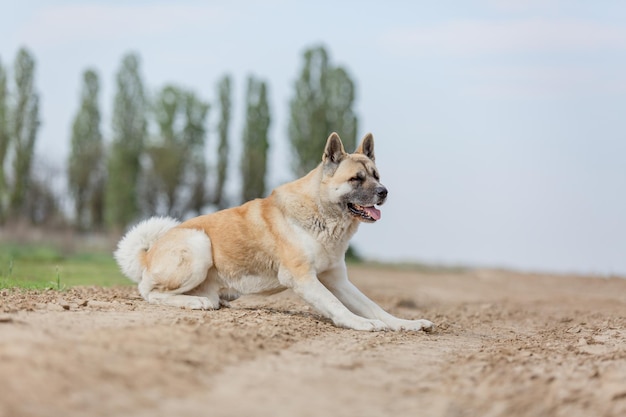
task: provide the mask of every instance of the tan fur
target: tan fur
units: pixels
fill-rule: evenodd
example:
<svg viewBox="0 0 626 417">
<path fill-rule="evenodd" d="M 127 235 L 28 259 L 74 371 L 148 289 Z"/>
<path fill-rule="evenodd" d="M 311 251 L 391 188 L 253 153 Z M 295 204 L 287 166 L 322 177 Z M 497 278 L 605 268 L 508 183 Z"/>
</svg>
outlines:
<svg viewBox="0 0 626 417">
<path fill-rule="evenodd" d="M 274 292 L 291 288 L 320 312 L 339 326 L 362 330 L 406 329 L 410 330 L 431 329 L 433 324 L 425 320 L 410 321 L 398 319 L 388 314 L 357 290 L 347 279 L 344 257 L 350 240 L 362 220 L 375 221 L 371 216 L 360 216 L 349 209 L 349 204 L 370 208 L 385 201 L 387 191 L 380 183 L 374 159 L 372 134 L 366 135 L 354 154 L 346 154 L 339 138 L 334 132 L 329 138 L 320 165 L 304 177 L 276 188 L 267 198 L 254 200 L 239 206 L 188 220 L 159 236 L 138 260 L 143 273 L 139 288 L 143 296 L 150 302 L 204 309 L 218 308 L 241 294 Z M 122 256 L 120 248 L 116 256 L 119 260 Z"/>
</svg>

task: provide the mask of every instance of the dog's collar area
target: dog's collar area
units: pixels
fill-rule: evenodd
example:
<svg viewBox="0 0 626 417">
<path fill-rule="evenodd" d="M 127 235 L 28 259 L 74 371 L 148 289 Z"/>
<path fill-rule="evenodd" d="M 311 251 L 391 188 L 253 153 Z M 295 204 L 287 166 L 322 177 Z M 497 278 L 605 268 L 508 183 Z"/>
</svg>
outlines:
<svg viewBox="0 0 626 417">
<path fill-rule="evenodd" d="M 351 213 L 361 219 L 365 221 L 374 222 L 380 219 L 381 215 L 380 211 L 374 206 L 363 206 L 356 204 L 352 203 L 348 203 L 347 206 Z"/>
</svg>

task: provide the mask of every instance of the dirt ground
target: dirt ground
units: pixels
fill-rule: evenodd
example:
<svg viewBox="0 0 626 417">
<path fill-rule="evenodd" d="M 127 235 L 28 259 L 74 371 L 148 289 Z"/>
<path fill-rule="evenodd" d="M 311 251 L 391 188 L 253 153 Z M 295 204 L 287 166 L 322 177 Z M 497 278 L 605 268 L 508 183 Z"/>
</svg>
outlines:
<svg viewBox="0 0 626 417">
<path fill-rule="evenodd" d="M 204 312 L 149 305 L 140 298 L 134 287 L 106 288 L 80 287 L 61 292 L 35 292 L 8 290 L 0 291 L 0 416 L 310 416 L 622 416 L 626 415 L 626 279 L 589 278 L 537 275 L 488 270 L 457 272 L 418 272 L 354 266 L 349 272 L 356 285 L 390 312 L 405 318 L 427 318 L 439 325 L 435 333 L 366 333 L 336 328 L 313 312 L 290 291 L 267 297 L 245 297 L 233 303 L 231 308 Z"/>
</svg>

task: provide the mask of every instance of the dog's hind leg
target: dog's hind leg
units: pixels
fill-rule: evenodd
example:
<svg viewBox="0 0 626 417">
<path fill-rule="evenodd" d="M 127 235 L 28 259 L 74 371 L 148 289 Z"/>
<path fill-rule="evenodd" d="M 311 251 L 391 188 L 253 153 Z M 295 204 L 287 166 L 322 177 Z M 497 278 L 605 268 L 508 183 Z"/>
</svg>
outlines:
<svg viewBox="0 0 626 417">
<path fill-rule="evenodd" d="M 152 304 L 160 304 L 175 307 L 185 308 L 197 310 L 211 310 L 218 309 L 220 306 L 219 297 L 217 303 L 209 297 L 163 293 L 154 291 L 149 294 L 149 302 Z"/>
<path fill-rule="evenodd" d="M 195 309 L 216 309 L 220 307 L 219 295 L 209 279 L 209 271 L 212 267 L 211 244 L 209 237 L 202 231 L 192 229 L 174 228 L 156 242 L 146 255 L 146 262 L 147 266 L 143 273 L 142 280 L 139 285 L 139 289 L 143 297 L 150 303 Z"/>
</svg>

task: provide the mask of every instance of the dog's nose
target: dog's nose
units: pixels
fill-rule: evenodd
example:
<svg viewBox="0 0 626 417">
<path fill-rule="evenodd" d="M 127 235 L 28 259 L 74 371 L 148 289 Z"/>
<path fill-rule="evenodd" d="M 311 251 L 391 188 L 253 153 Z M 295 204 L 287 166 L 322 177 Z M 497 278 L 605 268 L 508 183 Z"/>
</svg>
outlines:
<svg viewBox="0 0 626 417">
<path fill-rule="evenodd" d="M 388 190 L 383 186 L 381 186 L 376 188 L 376 192 L 379 198 L 384 199 L 385 199 L 388 193 Z"/>
</svg>

